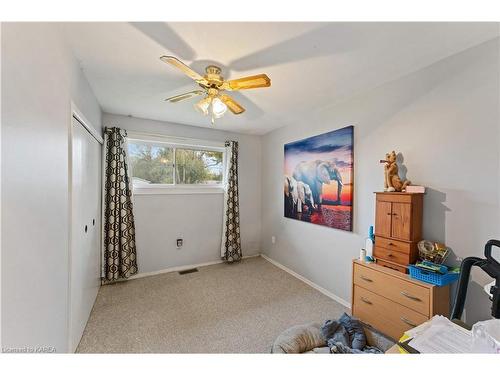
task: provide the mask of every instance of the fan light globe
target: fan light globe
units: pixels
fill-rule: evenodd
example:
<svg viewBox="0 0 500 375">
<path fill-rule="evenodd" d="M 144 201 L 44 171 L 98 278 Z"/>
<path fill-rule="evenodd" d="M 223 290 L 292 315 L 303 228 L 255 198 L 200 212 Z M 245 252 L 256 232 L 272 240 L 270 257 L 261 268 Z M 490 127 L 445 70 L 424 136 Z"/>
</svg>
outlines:
<svg viewBox="0 0 500 375">
<path fill-rule="evenodd" d="M 221 101 L 218 97 L 215 97 L 212 101 L 212 112 L 215 117 L 218 118 L 222 117 L 227 110 L 227 108 L 226 104 Z"/>
<path fill-rule="evenodd" d="M 207 115 L 209 106 L 210 106 L 211 100 L 209 97 L 206 97 L 194 105 L 195 109 L 204 114 L 205 115 Z"/>
</svg>

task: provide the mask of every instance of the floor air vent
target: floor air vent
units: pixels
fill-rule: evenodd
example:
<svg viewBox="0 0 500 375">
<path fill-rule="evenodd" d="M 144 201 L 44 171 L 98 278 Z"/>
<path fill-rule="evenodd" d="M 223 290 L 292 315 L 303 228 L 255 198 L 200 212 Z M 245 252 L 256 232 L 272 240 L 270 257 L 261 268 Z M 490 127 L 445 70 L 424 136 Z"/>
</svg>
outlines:
<svg viewBox="0 0 500 375">
<path fill-rule="evenodd" d="M 191 273 L 198 272 L 198 269 L 196 268 L 192 268 L 194 269 L 190 269 L 179 271 L 179 274 L 182 275 Z"/>
</svg>

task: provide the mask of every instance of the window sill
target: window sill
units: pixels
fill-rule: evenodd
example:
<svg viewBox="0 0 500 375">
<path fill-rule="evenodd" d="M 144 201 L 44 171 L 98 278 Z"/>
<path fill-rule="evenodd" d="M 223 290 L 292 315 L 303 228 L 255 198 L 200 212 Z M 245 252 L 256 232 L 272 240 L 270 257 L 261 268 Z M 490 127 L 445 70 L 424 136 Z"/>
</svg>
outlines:
<svg viewBox="0 0 500 375">
<path fill-rule="evenodd" d="M 157 187 L 155 188 L 151 187 L 146 188 L 133 188 L 133 195 L 178 195 L 201 194 L 223 194 L 224 192 L 223 187 Z"/>
</svg>

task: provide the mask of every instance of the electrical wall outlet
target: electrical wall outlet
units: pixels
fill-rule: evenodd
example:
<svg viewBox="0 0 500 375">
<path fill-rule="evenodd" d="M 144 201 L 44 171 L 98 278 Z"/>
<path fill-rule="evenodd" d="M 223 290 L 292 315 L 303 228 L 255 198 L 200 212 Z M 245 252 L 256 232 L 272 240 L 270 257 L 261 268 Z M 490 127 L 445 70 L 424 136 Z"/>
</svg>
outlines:
<svg viewBox="0 0 500 375">
<path fill-rule="evenodd" d="M 182 238 L 178 238 L 176 241 L 176 245 L 177 249 L 180 249 L 183 245 L 183 240 Z"/>
<path fill-rule="evenodd" d="M 276 237 L 274 236 L 272 236 L 271 239 L 272 244 L 275 244 L 276 242 Z"/>
</svg>

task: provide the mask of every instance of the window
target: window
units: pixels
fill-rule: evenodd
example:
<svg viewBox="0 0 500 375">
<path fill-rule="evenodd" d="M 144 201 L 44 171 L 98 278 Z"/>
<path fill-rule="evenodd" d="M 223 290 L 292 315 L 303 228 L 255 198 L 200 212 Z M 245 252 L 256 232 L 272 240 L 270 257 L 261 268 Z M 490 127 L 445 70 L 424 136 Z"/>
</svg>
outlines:
<svg viewBox="0 0 500 375">
<path fill-rule="evenodd" d="M 132 178 L 134 186 L 140 186 L 154 184 L 173 184 L 174 166 L 174 153 L 175 149 L 164 145 L 147 142 L 135 141 L 128 141 L 128 147 L 130 168 L 132 172 Z"/>
<path fill-rule="evenodd" d="M 135 135 L 129 131 L 128 148 L 129 164 L 135 193 L 143 194 L 181 193 L 188 192 L 222 192 L 225 153 L 222 145 L 209 142 L 155 136 Z"/>
<path fill-rule="evenodd" d="M 195 184 L 218 185 L 222 185 L 222 171 L 223 153 L 220 151 L 196 150 L 197 149 L 175 148 L 175 166 L 176 184 Z"/>
</svg>

